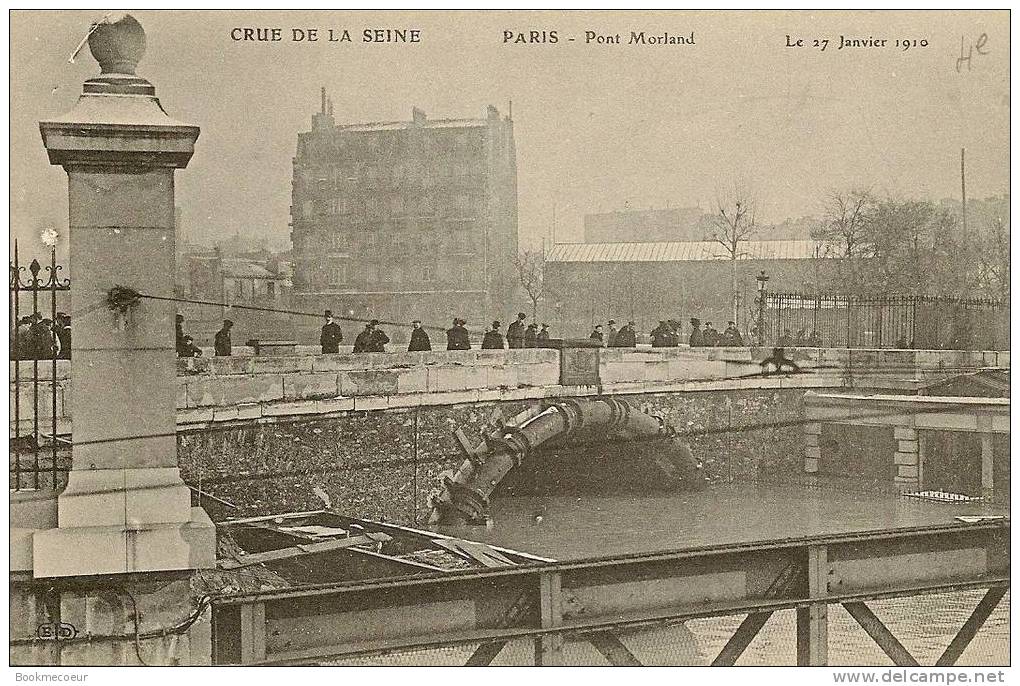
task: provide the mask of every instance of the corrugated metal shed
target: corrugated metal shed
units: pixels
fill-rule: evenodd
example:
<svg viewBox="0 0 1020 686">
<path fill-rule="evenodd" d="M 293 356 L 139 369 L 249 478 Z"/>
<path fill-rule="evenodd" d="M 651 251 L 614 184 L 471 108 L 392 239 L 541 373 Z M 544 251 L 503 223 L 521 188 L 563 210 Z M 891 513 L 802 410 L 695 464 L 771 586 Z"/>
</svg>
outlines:
<svg viewBox="0 0 1020 686">
<path fill-rule="evenodd" d="M 728 259 L 727 250 L 718 243 L 710 241 L 684 242 L 610 243 L 585 243 L 555 244 L 546 255 L 546 260 L 552 262 L 671 262 L 719 260 Z M 823 244 L 810 240 L 773 240 L 769 241 L 745 241 L 740 244 L 740 259 L 765 260 L 809 259 L 824 254 Z"/>
</svg>

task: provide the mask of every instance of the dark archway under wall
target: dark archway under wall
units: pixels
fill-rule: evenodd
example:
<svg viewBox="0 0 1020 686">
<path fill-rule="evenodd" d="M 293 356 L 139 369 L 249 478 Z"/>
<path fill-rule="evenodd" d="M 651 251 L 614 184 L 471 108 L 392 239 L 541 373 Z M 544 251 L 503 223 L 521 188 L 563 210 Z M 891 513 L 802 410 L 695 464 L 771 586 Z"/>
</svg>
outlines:
<svg viewBox="0 0 1020 686">
<path fill-rule="evenodd" d="M 640 453 L 642 460 L 650 460 L 658 467 L 657 482 L 676 488 L 704 489 L 705 481 L 701 463 L 695 459 L 687 443 L 678 437 L 676 430 L 659 417 L 642 412 L 623 399 L 605 396 L 593 398 L 556 400 L 540 412 L 514 425 L 500 426 L 483 436 L 483 444 L 469 451 L 466 459 L 454 474 L 442 476 L 441 488 L 431 500 L 430 524 L 485 523 L 490 498 L 510 473 L 546 470 L 552 485 L 570 483 L 577 479 L 592 482 L 624 482 L 613 472 L 628 472 L 634 464 L 626 459 Z M 539 476 L 518 477 L 517 487 L 532 486 Z M 598 443 L 597 450 L 578 447 Z"/>
</svg>

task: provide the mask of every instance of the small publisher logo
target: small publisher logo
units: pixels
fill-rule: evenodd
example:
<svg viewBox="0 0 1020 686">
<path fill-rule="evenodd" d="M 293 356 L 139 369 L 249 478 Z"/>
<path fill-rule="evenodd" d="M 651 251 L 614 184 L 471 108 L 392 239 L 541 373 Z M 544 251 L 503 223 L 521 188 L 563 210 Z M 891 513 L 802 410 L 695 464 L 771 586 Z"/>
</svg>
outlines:
<svg viewBox="0 0 1020 686">
<path fill-rule="evenodd" d="M 61 622 L 48 623 L 40 624 L 37 629 L 37 635 L 40 639 L 51 640 L 67 640 L 75 638 L 79 632 L 72 624 Z"/>
</svg>

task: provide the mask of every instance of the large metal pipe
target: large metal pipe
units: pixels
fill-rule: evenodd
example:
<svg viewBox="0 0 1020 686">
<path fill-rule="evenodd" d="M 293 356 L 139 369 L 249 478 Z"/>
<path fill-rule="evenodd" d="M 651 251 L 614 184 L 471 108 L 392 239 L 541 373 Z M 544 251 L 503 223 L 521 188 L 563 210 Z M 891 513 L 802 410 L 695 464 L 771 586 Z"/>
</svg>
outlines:
<svg viewBox="0 0 1020 686">
<path fill-rule="evenodd" d="M 661 418 L 637 410 L 624 400 L 613 398 L 580 399 L 565 399 L 557 401 L 539 414 L 514 427 L 506 427 L 499 433 L 486 437 L 486 450 L 480 455 L 472 455 L 464 462 L 453 477 L 444 477 L 441 492 L 432 498 L 431 524 L 463 522 L 478 524 L 484 523 L 490 496 L 504 477 L 525 460 L 539 447 L 554 441 L 558 444 L 568 443 L 583 433 L 594 430 L 624 440 L 645 439 L 642 447 L 676 485 L 691 488 L 703 488 L 705 483 L 700 464 L 693 456 L 689 448 Z"/>
</svg>

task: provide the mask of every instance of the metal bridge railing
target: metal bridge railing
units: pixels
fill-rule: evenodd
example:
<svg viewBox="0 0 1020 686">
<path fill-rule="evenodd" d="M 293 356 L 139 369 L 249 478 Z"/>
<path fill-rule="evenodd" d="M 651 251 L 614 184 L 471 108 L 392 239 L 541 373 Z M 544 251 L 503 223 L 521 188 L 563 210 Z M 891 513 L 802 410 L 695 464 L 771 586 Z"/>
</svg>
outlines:
<svg viewBox="0 0 1020 686">
<path fill-rule="evenodd" d="M 714 664 L 871 664 L 878 658 L 901 666 L 1008 663 L 1008 606 L 1001 603 L 1009 589 L 1009 520 L 990 523 L 942 525 L 726 545 L 602 558 L 262 591 L 213 598 L 213 661 L 217 664 L 614 664 Z"/>
</svg>

